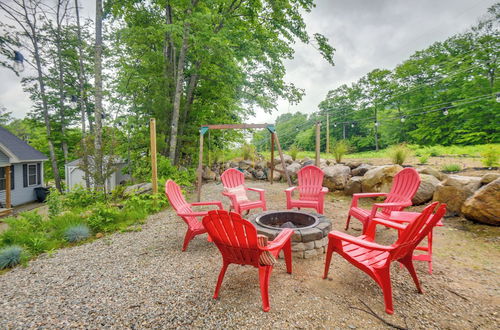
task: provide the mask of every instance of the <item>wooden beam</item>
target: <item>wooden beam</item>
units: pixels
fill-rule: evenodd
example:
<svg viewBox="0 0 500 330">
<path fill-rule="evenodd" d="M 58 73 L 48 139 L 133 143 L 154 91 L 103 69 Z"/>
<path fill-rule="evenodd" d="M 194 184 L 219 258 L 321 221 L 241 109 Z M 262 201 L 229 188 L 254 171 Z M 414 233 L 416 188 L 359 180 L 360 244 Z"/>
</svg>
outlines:
<svg viewBox="0 0 500 330">
<path fill-rule="evenodd" d="M 316 153 L 315 164 L 318 168 L 320 165 L 320 122 L 317 122 L 316 125 Z"/>
<path fill-rule="evenodd" d="M 209 129 L 242 129 L 263 128 L 267 128 L 272 125 L 270 124 L 220 124 L 216 125 L 203 125 L 200 127 L 206 127 Z"/>
<path fill-rule="evenodd" d="M 156 134 L 156 123 L 154 118 L 150 118 L 150 135 L 151 155 L 152 177 L 152 185 L 153 193 L 156 194 L 158 193 L 158 189 L 157 168 L 157 155 Z"/>
<path fill-rule="evenodd" d="M 5 169 L 5 186 L 6 184 L 5 191 L 5 195 L 6 201 L 5 199 L 6 207 L 6 208 L 10 209 L 11 207 L 11 168 L 10 166 L 6 166 Z"/>
<path fill-rule="evenodd" d="M 270 183 L 273 184 L 274 176 L 274 157 L 275 139 L 275 135 L 273 134 L 272 133 L 270 138 L 271 140 L 271 157 L 270 176 Z"/>
<path fill-rule="evenodd" d="M 200 202 L 201 198 L 202 175 L 203 169 L 202 170 L 203 157 L 204 135 L 204 131 L 200 129 L 199 146 L 199 158 L 197 172 L 197 201 Z"/>
<path fill-rule="evenodd" d="M 280 144 L 278 136 L 276 132 L 275 132 L 271 134 L 275 135 L 275 141 L 277 146 L 281 161 L 282 165 L 284 169 L 286 179 L 289 186 L 292 186 L 292 183 L 290 177 L 286 168 L 286 165 L 283 154 Z"/>
</svg>

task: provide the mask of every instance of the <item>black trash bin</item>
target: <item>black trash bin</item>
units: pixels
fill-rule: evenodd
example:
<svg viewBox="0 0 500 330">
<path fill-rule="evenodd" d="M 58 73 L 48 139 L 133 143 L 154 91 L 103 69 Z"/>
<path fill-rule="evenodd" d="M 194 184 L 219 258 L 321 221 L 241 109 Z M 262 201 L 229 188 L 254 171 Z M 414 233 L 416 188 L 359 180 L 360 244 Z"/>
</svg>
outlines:
<svg viewBox="0 0 500 330">
<path fill-rule="evenodd" d="M 49 188 L 43 187 L 38 187 L 34 189 L 35 191 L 36 197 L 38 202 L 42 203 L 45 202 L 46 198 L 50 191 Z"/>
</svg>

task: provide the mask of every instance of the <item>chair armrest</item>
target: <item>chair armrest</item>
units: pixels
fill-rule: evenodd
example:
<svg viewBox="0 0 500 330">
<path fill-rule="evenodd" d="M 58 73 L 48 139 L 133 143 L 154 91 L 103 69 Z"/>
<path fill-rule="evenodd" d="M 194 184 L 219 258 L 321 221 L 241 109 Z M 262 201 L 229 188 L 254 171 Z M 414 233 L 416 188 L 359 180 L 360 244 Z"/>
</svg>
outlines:
<svg viewBox="0 0 500 330">
<path fill-rule="evenodd" d="M 291 237 L 294 233 L 294 230 L 289 228 L 284 228 L 273 241 L 269 242 L 267 246 L 265 247 L 258 247 L 262 250 L 269 251 L 278 249 L 283 247 L 287 241 L 291 239 Z"/>
<path fill-rule="evenodd" d="M 340 232 L 336 231 L 333 231 L 329 233 L 329 238 L 334 237 L 332 238 L 351 243 L 367 248 L 382 251 L 389 251 L 393 249 L 393 247 L 391 246 L 387 246 L 383 245 L 373 242 L 365 240 L 361 238 L 352 236 L 345 233 Z"/>
<path fill-rule="evenodd" d="M 206 201 L 204 202 L 196 202 L 189 204 L 192 206 L 202 206 L 215 205 L 219 207 L 219 209 L 223 209 L 222 202 L 220 201 Z"/>
<path fill-rule="evenodd" d="M 351 205 L 351 207 L 357 207 L 357 205 L 358 199 L 363 198 L 378 197 L 387 196 L 387 193 L 355 193 L 357 194 L 353 194 Z"/>
<path fill-rule="evenodd" d="M 203 211 L 205 212 L 199 212 L 183 213 L 177 213 L 177 215 L 182 217 L 185 216 L 193 216 L 195 217 L 204 216 L 208 215 L 208 211 Z"/>
<path fill-rule="evenodd" d="M 264 189 L 256 188 L 246 187 L 246 191 L 247 190 L 258 192 L 260 193 L 261 192 L 265 192 L 265 191 Z"/>
</svg>

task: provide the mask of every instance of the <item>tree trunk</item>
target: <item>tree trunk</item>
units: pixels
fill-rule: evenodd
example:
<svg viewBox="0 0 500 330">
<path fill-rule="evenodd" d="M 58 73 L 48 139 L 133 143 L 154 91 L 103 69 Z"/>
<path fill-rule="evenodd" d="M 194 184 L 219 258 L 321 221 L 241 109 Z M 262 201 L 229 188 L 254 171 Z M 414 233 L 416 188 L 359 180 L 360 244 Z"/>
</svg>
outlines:
<svg viewBox="0 0 500 330">
<path fill-rule="evenodd" d="M 102 132 L 102 114 L 103 110 L 102 101 L 103 96 L 102 91 L 102 21 L 103 15 L 102 0 L 96 0 L 96 11 L 95 34 L 95 92 L 94 90 L 95 96 L 95 150 L 94 160 L 95 166 L 95 176 L 94 181 L 96 185 L 96 189 L 104 191 L 103 168 Z"/>
<path fill-rule="evenodd" d="M 84 166 L 84 168 L 88 169 L 88 151 L 86 137 L 86 115 L 84 101 L 86 97 L 84 80 L 84 76 L 83 53 L 82 46 L 81 29 L 79 13 L 78 0 L 75 0 L 75 9 L 77 28 L 78 55 L 79 67 L 78 74 L 79 91 L 78 104 L 81 116 L 82 144 L 83 155 L 82 159 Z M 85 180 L 86 188 L 89 189 L 90 187 L 90 179 L 88 173 L 85 173 Z"/>
<path fill-rule="evenodd" d="M 61 124 L 62 146 L 63 153 L 65 164 L 68 160 L 68 145 L 66 139 L 65 119 L 64 92 L 64 70 L 62 62 L 61 39 L 61 20 L 65 17 L 65 12 L 61 14 L 62 1 L 60 0 L 57 2 L 56 17 L 57 30 L 56 32 L 56 50 L 57 56 L 58 78 L 59 100 L 59 115 Z"/>
<path fill-rule="evenodd" d="M 45 89 L 45 82 L 44 82 L 39 51 L 38 42 L 38 36 L 34 26 L 30 25 L 32 34 L 32 38 L 34 50 L 35 60 L 37 70 L 40 92 L 42 100 L 43 114 L 48 142 L 49 148 L 49 154 L 54 177 L 56 188 L 60 192 L 62 191 L 61 184 L 61 180 L 56 157 L 55 152 L 54 146 L 51 134 L 51 123 L 50 123 L 48 107 Z"/>
<path fill-rule="evenodd" d="M 177 70 L 176 77 L 176 82 L 174 98 L 172 118 L 171 125 L 170 139 L 169 158 L 173 164 L 175 163 L 176 153 L 177 137 L 179 117 L 181 96 L 183 90 L 184 72 L 184 68 L 186 53 L 188 47 L 189 25 L 187 22 L 184 26 L 182 46 L 180 51 Z"/>
</svg>

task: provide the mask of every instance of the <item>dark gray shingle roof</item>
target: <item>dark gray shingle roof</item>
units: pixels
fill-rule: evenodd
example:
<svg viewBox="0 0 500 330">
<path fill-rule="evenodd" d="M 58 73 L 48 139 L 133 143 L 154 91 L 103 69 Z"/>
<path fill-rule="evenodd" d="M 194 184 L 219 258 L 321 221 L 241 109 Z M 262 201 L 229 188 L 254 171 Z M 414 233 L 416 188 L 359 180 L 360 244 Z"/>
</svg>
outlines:
<svg viewBox="0 0 500 330">
<path fill-rule="evenodd" d="M 0 145 L 5 148 L 12 154 L 16 157 L 19 162 L 39 160 L 48 160 L 47 156 L 41 152 L 35 149 L 19 138 L 4 128 L 0 126 Z"/>
</svg>

